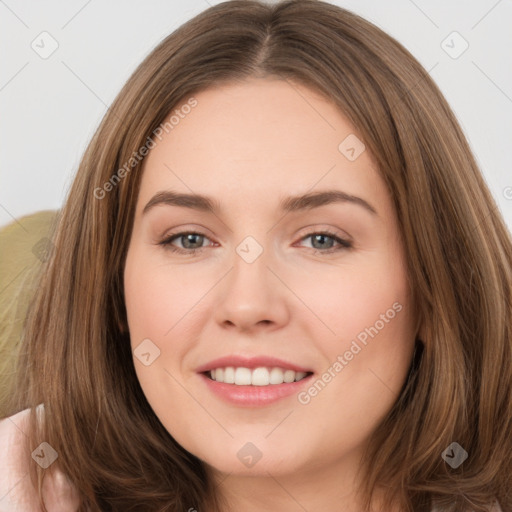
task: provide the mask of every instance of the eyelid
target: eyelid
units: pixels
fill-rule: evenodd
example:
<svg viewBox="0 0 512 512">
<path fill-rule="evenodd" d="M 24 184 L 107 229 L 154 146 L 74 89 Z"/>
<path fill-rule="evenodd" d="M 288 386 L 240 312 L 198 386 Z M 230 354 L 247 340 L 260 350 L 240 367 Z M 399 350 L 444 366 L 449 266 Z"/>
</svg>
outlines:
<svg viewBox="0 0 512 512">
<path fill-rule="evenodd" d="M 308 248 L 316 254 L 325 255 L 341 252 L 341 251 L 353 249 L 354 245 L 352 238 L 348 236 L 344 237 L 338 233 L 335 232 L 329 229 L 320 229 L 316 230 L 313 230 L 300 237 L 298 242 L 301 242 L 316 235 L 321 235 L 326 236 L 334 240 L 337 245 L 331 248 L 322 250 L 312 247 Z"/>
<path fill-rule="evenodd" d="M 315 234 L 319 234 L 324 233 L 330 236 L 339 238 L 343 240 L 352 244 L 354 241 L 352 237 L 346 232 L 334 227 L 328 225 L 316 224 L 312 224 L 314 225 L 309 225 L 301 229 L 299 233 L 304 233 L 297 235 L 302 239 L 306 236 Z"/>
<path fill-rule="evenodd" d="M 209 230 L 201 226 L 192 224 L 190 225 L 179 226 L 175 228 L 165 230 L 162 235 L 157 236 L 158 241 L 163 241 L 178 235 L 192 234 L 196 234 L 212 239 L 213 235 Z"/>
<path fill-rule="evenodd" d="M 165 234 L 158 243 L 166 250 L 176 253 L 187 255 L 192 255 L 216 244 L 209 235 L 203 232 L 202 229 L 179 229 L 181 230 Z M 299 239 L 293 244 L 295 245 L 316 235 L 323 235 L 334 240 L 336 246 L 326 249 L 317 249 L 313 247 L 305 247 L 317 254 L 323 254 L 325 255 L 342 251 L 353 249 L 354 245 L 352 237 L 347 234 L 342 234 L 330 228 L 315 228 L 310 226 L 307 228 L 303 228 L 303 231 L 307 229 L 307 231 L 301 235 L 298 235 Z M 190 234 L 197 235 L 213 242 L 213 244 L 192 249 L 188 249 L 174 246 L 172 242 L 185 236 Z"/>
<path fill-rule="evenodd" d="M 157 244 L 164 246 L 164 248 L 172 251 L 192 254 L 205 248 L 212 245 L 212 244 L 195 249 L 182 249 L 182 248 L 173 246 L 171 242 L 177 239 L 179 239 L 187 235 L 191 234 L 200 236 L 214 243 L 210 236 L 200 230 L 195 230 L 182 230 L 165 234 Z"/>
</svg>

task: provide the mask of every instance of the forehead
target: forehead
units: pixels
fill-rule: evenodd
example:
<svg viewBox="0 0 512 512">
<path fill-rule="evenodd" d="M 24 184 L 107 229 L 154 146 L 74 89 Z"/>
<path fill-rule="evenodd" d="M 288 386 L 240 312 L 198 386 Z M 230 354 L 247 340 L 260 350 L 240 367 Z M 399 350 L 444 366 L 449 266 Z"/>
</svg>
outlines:
<svg viewBox="0 0 512 512">
<path fill-rule="evenodd" d="M 157 140 L 146 158 L 140 193 L 141 200 L 149 200 L 151 194 L 167 189 L 206 194 L 217 198 L 228 197 L 241 202 L 254 201 L 261 205 L 275 195 L 301 194 L 316 189 L 342 188 L 348 194 L 365 195 L 377 202 L 385 200 L 386 191 L 371 156 L 357 136 L 356 130 L 334 105 L 319 94 L 304 86 L 284 80 L 252 79 L 247 82 L 218 86 L 193 94 L 197 104 L 191 109 L 180 110 L 179 104 L 172 111 L 182 114 L 173 118 L 173 126 Z"/>
</svg>

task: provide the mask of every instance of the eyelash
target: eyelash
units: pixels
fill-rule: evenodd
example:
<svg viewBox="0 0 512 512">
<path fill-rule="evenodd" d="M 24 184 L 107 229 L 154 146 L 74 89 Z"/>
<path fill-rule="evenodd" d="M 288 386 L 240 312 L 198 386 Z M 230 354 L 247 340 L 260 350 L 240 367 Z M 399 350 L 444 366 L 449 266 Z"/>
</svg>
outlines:
<svg viewBox="0 0 512 512">
<path fill-rule="evenodd" d="M 157 244 L 164 247 L 165 250 L 168 250 L 174 253 L 186 254 L 191 256 L 207 247 L 208 246 L 194 249 L 183 249 L 172 245 L 172 242 L 177 239 L 186 235 L 197 235 L 209 239 L 206 235 L 202 233 L 193 231 L 189 231 L 173 234 L 167 237 Z M 332 248 L 325 250 L 310 248 L 318 253 L 325 254 L 331 254 L 340 251 L 350 249 L 353 247 L 352 243 L 347 240 L 341 238 L 334 233 L 327 230 L 323 230 L 318 232 L 313 232 L 301 238 L 302 241 L 315 235 L 322 235 L 331 238 L 340 245 L 336 248 Z"/>
</svg>

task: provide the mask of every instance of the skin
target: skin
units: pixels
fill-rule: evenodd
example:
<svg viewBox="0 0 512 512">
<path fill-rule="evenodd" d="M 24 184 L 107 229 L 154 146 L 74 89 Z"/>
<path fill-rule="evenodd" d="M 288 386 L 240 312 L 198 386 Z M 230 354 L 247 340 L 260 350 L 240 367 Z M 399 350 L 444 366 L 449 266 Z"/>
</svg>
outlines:
<svg viewBox="0 0 512 512">
<path fill-rule="evenodd" d="M 146 158 L 125 269 L 125 293 L 132 350 L 148 337 L 160 350 L 160 356 L 147 366 L 134 356 L 135 369 L 148 402 L 164 426 L 182 446 L 205 462 L 233 511 L 292 510 L 357 511 L 361 509 L 356 490 L 361 455 L 372 432 L 396 401 L 410 365 L 415 337 L 404 253 L 391 198 L 368 150 L 364 151 L 352 162 L 337 147 L 355 129 L 333 104 L 308 88 L 287 81 L 260 78 L 207 90 L 195 95 L 199 104 L 155 145 Z M 221 356 L 232 354 L 275 356 L 312 369 L 319 378 L 367 327 L 373 326 L 397 302 L 403 309 L 379 331 L 325 387 L 304 406 L 295 394 L 266 407 L 236 407 L 212 395 L 195 368 Z M 378 214 L 350 202 L 330 204 L 284 215 L 277 207 L 281 198 L 323 190 L 341 190 L 370 202 Z M 156 205 L 143 215 L 143 208 L 157 192 L 166 190 L 209 195 L 220 203 L 221 211 L 215 214 L 172 205 Z M 235 250 L 246 236 L 252 236 L 264 250 L 250 265 Z M 174 253 L 158 242 L 178 232 L 201 232 L 206 238 L 175 237 L 171 245 L 183 249 L 203 247 L 193 255 Z M 251 469 L 242 464 L 236 453 L 249 441 L 263 454 Z M 326 229 L 353 243 L 352 249 L 342 248 L 334 239 L 308 236 Z"/>
</svg>

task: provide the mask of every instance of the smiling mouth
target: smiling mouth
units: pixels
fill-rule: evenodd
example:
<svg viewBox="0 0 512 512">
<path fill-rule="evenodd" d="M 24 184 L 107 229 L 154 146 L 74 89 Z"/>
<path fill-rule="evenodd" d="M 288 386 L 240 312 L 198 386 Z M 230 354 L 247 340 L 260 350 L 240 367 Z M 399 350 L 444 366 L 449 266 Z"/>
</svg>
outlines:
<svg viewBox="0 0 512 512">
<path fill-rule="evenodd" d="M 313 372 L 302 372 L 276 367 L 259 367 L 252 369 L 244 367 L 231 367 L 216 368 L 201 373 L 208 378 L 219 383 L 232 384 L 236 386 L 268 386 L 292 383 L 297 382 L 309 376 Z"/>
</svg>

